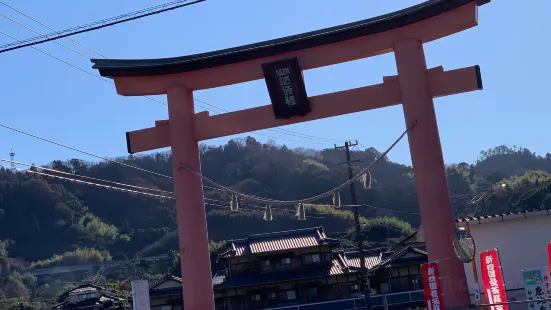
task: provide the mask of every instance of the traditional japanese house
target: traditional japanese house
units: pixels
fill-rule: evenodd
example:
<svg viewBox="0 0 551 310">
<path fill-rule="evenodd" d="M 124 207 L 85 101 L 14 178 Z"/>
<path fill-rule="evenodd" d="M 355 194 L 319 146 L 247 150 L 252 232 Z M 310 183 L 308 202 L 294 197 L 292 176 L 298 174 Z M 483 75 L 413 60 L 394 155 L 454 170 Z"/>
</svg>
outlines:
<svg viewBox="0 0 551 310">
<path fill-rule="evenodd" d="M 83 284 L 60 295 L 58 299 L 63 300 L 60 304 L 55 305 L 51 310 L 101 310 L 105 309 L 116 310 L 123 310 L 127 309 L 125 299 L 109 291 L 102 287 L 90 284 Z"/>
<path fill-rule="evenodd" d="M 182 279 L 172 275 L 168 274 L 158 280 L 151 282 L 149 286 L 150 310 L 183 310 L 182 285 Z M 129 303 L 132 303 L 131 298 Z"/>
<path fill-rule="evenodd" d="M 360 257 L 358 251 L 344 252 L 338 249 L 339 240 L 327 237 L 322 227 L 253 235 L 243 239 L 227 241 L 225 250 L 217 257 L 220 270 L 213 278 L 217 310 L 256 309 L 265 309 L 296 310 L 298 305 L 310 305 L 324 309 L 341 310 L 358 308 L 366 304 L 356 278 L 360 267 Z M 416 232 L 402 240 L 390 249 L 371 249 L 363 251 L 370 280 L 372 310 L 383 309 L 383 303 L 390 309 L 399 309 L 414 308 L 423 304 L 422 286 L 420 272 L 420 264 L 428 262 L 421 233 Z M 182 310 L 181 278 L 167 275 L 161 279 L 151 284 L 149 290 L 152 310 Z"/>
<path fill-rule="evenodd" d="M 355 268 L 349 265 L 344 253 L 334 251 L 339 244 L 339 240 L 328 238 L 322 227 L 252 235 L 244 239 L 227 241 L 226 251 L 219 255 L 219 264 L 222 270 L 213 279 L 217 309 L 258 309 L 341 299 L 345 299 L 360 295 Z"/>
</svg>

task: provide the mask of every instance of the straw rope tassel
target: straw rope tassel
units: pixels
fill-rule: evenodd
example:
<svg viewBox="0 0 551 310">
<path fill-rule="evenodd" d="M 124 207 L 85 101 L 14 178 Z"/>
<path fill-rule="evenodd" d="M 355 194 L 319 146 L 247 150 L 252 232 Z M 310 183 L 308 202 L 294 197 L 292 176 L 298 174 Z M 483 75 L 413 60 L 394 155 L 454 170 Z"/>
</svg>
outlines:
<svg viewBox="0 0 551 310">
<path fill-rule="evenodd" d="M 266 208 L 263 218 L 266 221 L 272 221 L 273 218 L 271 206 L 269 205 L 267 205 Z"/>
<path fill-rule="evenodd" d="M 367 189 L 371 189 L 371 185 L 372 181 L 371 174 L 369 170 L 367 170 L 366 173 L 361 176 L 361 182 L 364 188 Z"/>
<path fill-rule="evenodd" d="M 305 211 L 304 206 L 301 202 L 298 206 L 298 210 L 296 215 L 299 221 L 300 220 L 304 220 L 306 219 L 305 215 Z"/>
<path fill-rule="evenodd" d="M 239 206 L 238 205 L 238 200 L 236 195 L 232 195 L 231 200 L 230 207 L 231 211 L 237 211 Z"/>
<path fill-rule="evenodd" d="M 333 197 L 333 205 L 338 208 L 339 206 L 340 208 L 341 202 L 340 195 L 339 191 L 335 191 Z"/>
</svg>

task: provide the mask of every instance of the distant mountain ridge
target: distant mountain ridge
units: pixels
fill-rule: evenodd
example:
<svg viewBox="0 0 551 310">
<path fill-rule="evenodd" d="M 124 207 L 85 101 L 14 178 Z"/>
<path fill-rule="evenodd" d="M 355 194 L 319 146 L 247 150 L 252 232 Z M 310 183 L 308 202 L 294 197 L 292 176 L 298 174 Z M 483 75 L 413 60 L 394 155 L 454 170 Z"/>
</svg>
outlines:
<svg viewBox="0 0 551 310">
<path fill-rule="evenodd" d="M 14 173 L 0 168 L 0 256 L 24 266 L 34 265 L 46 266 L 66 262 L 118 260 L 161 255 L 175 255 L 177 248 L 175 202 L 128 194 L 25 173 Z M 348 179 L 345 167 L 339 164 L 346 158 L 343 150 L 328 149 L 319 151 L 303 148 L 292 149 L 272 143 L 263 144 L 249 137 L 233 140 L 222 146 L 201 145 L 202 172 L 210 179 L 243 193 L 275 199 L 292 200 L 313 196 L 336 187 Z M 523 148 L 500 146 L 482 152 L 474 164 L 461 163 L 447 165 L 447 177 L 455 215 L 459 217 L 539 208 L 551 205 L 551 154 L 539 156 Z M 274 208 L 274 220 L 268 223 L 262 220 L 264 206 L 248 202 L 240 202 L 240 212 L 229 211 L 229 197 L 226 193 L 206 187 L 205 192 L 209 237 L 215 250 L 226 239 L 241 238 L 250 234 L 318 226 L 323 226 L 328 235 L 342 237 L 344 246 L 352 246 L 352 213 L 344 208 L 337 209 L 331 206 L 331 197 L 306 208 L 307 221 L 297 221 L 292 208 Z M 371 191 L 357 186 L 358 201 L 368 207 L 360 208 L 365 235 L 371 246 L 386 246 L 412 233 L 420 224 L 412 167 L 392 162 L 385 158 L 371 169 L 373 178 Z M 60 171 L 165 191 L 172 191 L 171 179 L 108 162 L 92 163 L 77 159 L 54 161 L 47 167 Z M 170 152 L 160 152 L 142 156 L 132 156 L 116 159 L 127 164 L 170 176 L 172 172 Z M 352 158 L 361 160 L 355 167 L 356 172 L 373 161 L 380 153 L 372 147 L 364 151 L 352 151 Z M 350 200 L 348 189 L 341 192 L 342 204 L 349 204 Z"/>
</svg>

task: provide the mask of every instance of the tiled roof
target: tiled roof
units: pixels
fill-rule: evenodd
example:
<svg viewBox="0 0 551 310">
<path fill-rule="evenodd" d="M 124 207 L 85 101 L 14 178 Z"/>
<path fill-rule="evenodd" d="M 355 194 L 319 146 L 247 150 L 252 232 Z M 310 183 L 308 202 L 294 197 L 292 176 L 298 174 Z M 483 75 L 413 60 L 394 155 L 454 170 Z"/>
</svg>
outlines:
<svg viewBox="0 0 551 310">
<path fill-rule="evenodd" d="M 528 214 L 532 214 L 538 212 L 542 213 L 542 215 L 547 214 L 547 215 L 551 215 L 551 209 L 547 208 L 543 208 L 539 209 L 536 209 L 520 211 L 504 213 L 488 215 L 481 216 L 475 217 L 468 217 L 455 219 L 457 223 L 473 221 L 480 221 L 480 220 L 496 218 L 510 219 L 514 218 Z"/>
<path fill-rule="evenodd" d="M 414 252 L 415 253 L 420 254 L 419 257 L 407 258 L 407 262 L 404 263 L 410 264 L 414 261 L 421 263 L 425 263 L 427 259 L 427 252 L 413 247 L 409 246 L 399 251 L 391 252 L 384 252 L 381 263 L 375 268 L 386 268 L 394 266 L 400 265 L 400 259 L 405 255 L 410 252 Z"/>
<path fill-rule="evenodd" d="M 67 300 L 50 308 L 53 310 L 60 309 L 65 309 L 82 308 L 96 306 L 101 305 L 109 301 L 116 302 L 120 302 L 124 300 L 124 299 L 116 296 L 112 296 L 104 294 L 101 294 L 99 297 L 89 298 L 75 302 L 71 302 Z"/>
<path fill-rule="evenodd" d="M 399 248 L 399 247 L 414 243 L 423 243 L 424 239 L 422 231 L 422 225 L 419 229 L 409 235 L 405 237 L 397 243 L 390 247 L 387 251 L 388 252 L 393 252 Z"/>
<path fill-rule="evenodd" d="M 270 273 L 253 273 L 243 274 L 226 279 L 223 275 L 218 273 L 214 276 L 213 281 L 214 288 L 217 289 L 239 287 L 292 281 L 304 279 L 308 279 L 321 278 L 329 276 L 343 274 L 348 272 L 348 267 L 346 262 L 341 256 L 337 256 L 330 265 L 321 266 Z"/>
<path fill-rule="evenodd" d="M 551 215 L 551 208 L 542 208 L 540 209 L 536 209 L 520 211 L 511 212 L 495 214 L 487 215 L 472 217 L 456 218 L 456 223 L 476 221 L 480 222 L 481 221 L 500 218 L 504 220 L 517 218 L 519 217 L 535 215 L 539 213 L 542 215 Z M 418 240 L 418 236 L 419 230 L 418 230 L 407 236 L 399 242 L 390 248 L 389 251 L 393 251 L 395 249 L 400 245 L 404 245 L 409 243 L 422 242 L 422 240 Z"/>
<path fill-rule="evenodd" d="M 322 227 L 311 228 L 287 231 L 250 235 L 246 239 L 228 240 L 226 243 L 226 251 L 220 254 L 219 257 L 226 257 L 239 256 L 262 253 L 284 251 L 293 249 L 313 247 L 328 244 L 338 244 L 338 240 L 327 237 Z"/>
<path fill-rule="evenodd" d="M 105 290 L 105 288 L 100 286 L 92 285 L 94 284 L 82 284 L 84 285 L 80 285 L 73 289 L 68 292 L 71 293 L 83 293 L 87 292 L 100 290 L 101 291 Z"/>
<path fill-rule="evenodd" d="M 375 267 L 380 264 L 383 254 L 383 249 L 375 249 L 373 250 L 368 250 L 364 251 L 365 262 L 367 269 L 371 269 Z M 360 256 L 358 250 L 353 252 L 348 252 L 344 253 L 346 259 L 349 266 L 355 268 L 360 268 Z"/>
<path fill-rule="evenodd" d="M 172 280 L 177 282 L 182 283 L 182 279 L 178 277 L 174 276 L 170 274 L 166 274 L 166 275 L 159 279 L 150 283 L 149 288 L 150 289 L 151 289 L 168 280 Z"/>
</svg>

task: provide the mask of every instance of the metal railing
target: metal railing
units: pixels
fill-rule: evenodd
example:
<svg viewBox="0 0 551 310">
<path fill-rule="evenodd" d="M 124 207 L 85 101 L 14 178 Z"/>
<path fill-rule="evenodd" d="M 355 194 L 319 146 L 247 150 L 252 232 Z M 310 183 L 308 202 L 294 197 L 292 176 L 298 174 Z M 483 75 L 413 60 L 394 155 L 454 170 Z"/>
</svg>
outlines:
<svg viewBox="0 0 551 310">
<path fill-rule="evenodd" d="M 497 310 L 504 309 L 500 306 L 508 305 L 509 310 L 526 310 L 530 309 L 539 310 L 543 308 L 541 308 L 542 302 L 549 307 L 542 309 L 547 309 L 551 308 L 551 298 L 546 299 L 526 300 L 518 300 L 499 303 L 489 304 L 482 304 L 472 305 L 468 307 L 457 309 L 451 309 L 454 310 L 465 310 L 469 309 L 490 310 Z M 407 308 L 406 306 L 405 310 L 431 310 L 425 307 L 415 307 Z M 532 303 L 536 305 L 532 308 L 528 306 Z"/>
<path fill-rule="evenodd" d="M 265 310 L 348 310 L 365 309 L 365 300 L 363 296 L 358 297 L 331 301 L 313 303 L 298 305 L 294 305 L 275 307 L 267 309 Z M 411 291 L 407 292 L 393 293 L 381 295 L 371 295 L 371 308 L 375 310 L 384 309 L 386 305 L 391 308 L 398 305 L 403 305 L 403 310 L 407 308 L 409 304 L 420 303 L 424 301 L 423 291 Z"/>
<path fill-rule="evenodd" d="M 545 310 L 550 309 L 551 302 L 551 298 L 545 298 L 547 299 L 527 300 L 521 300 L 504 302 L 500 303 L 488 304 L 473 305 L 471 308 L 483 310 L 499 310 L 503 308 L 498 306 L 508 305 L 509 310 L 527 310 L 529 309 L 540 310 L 542 305 L 547 305 L 547 307 L 544 307 Z M 532 308 L 528 306 L 533 303 L 536 306 Z"/>
</svg>

